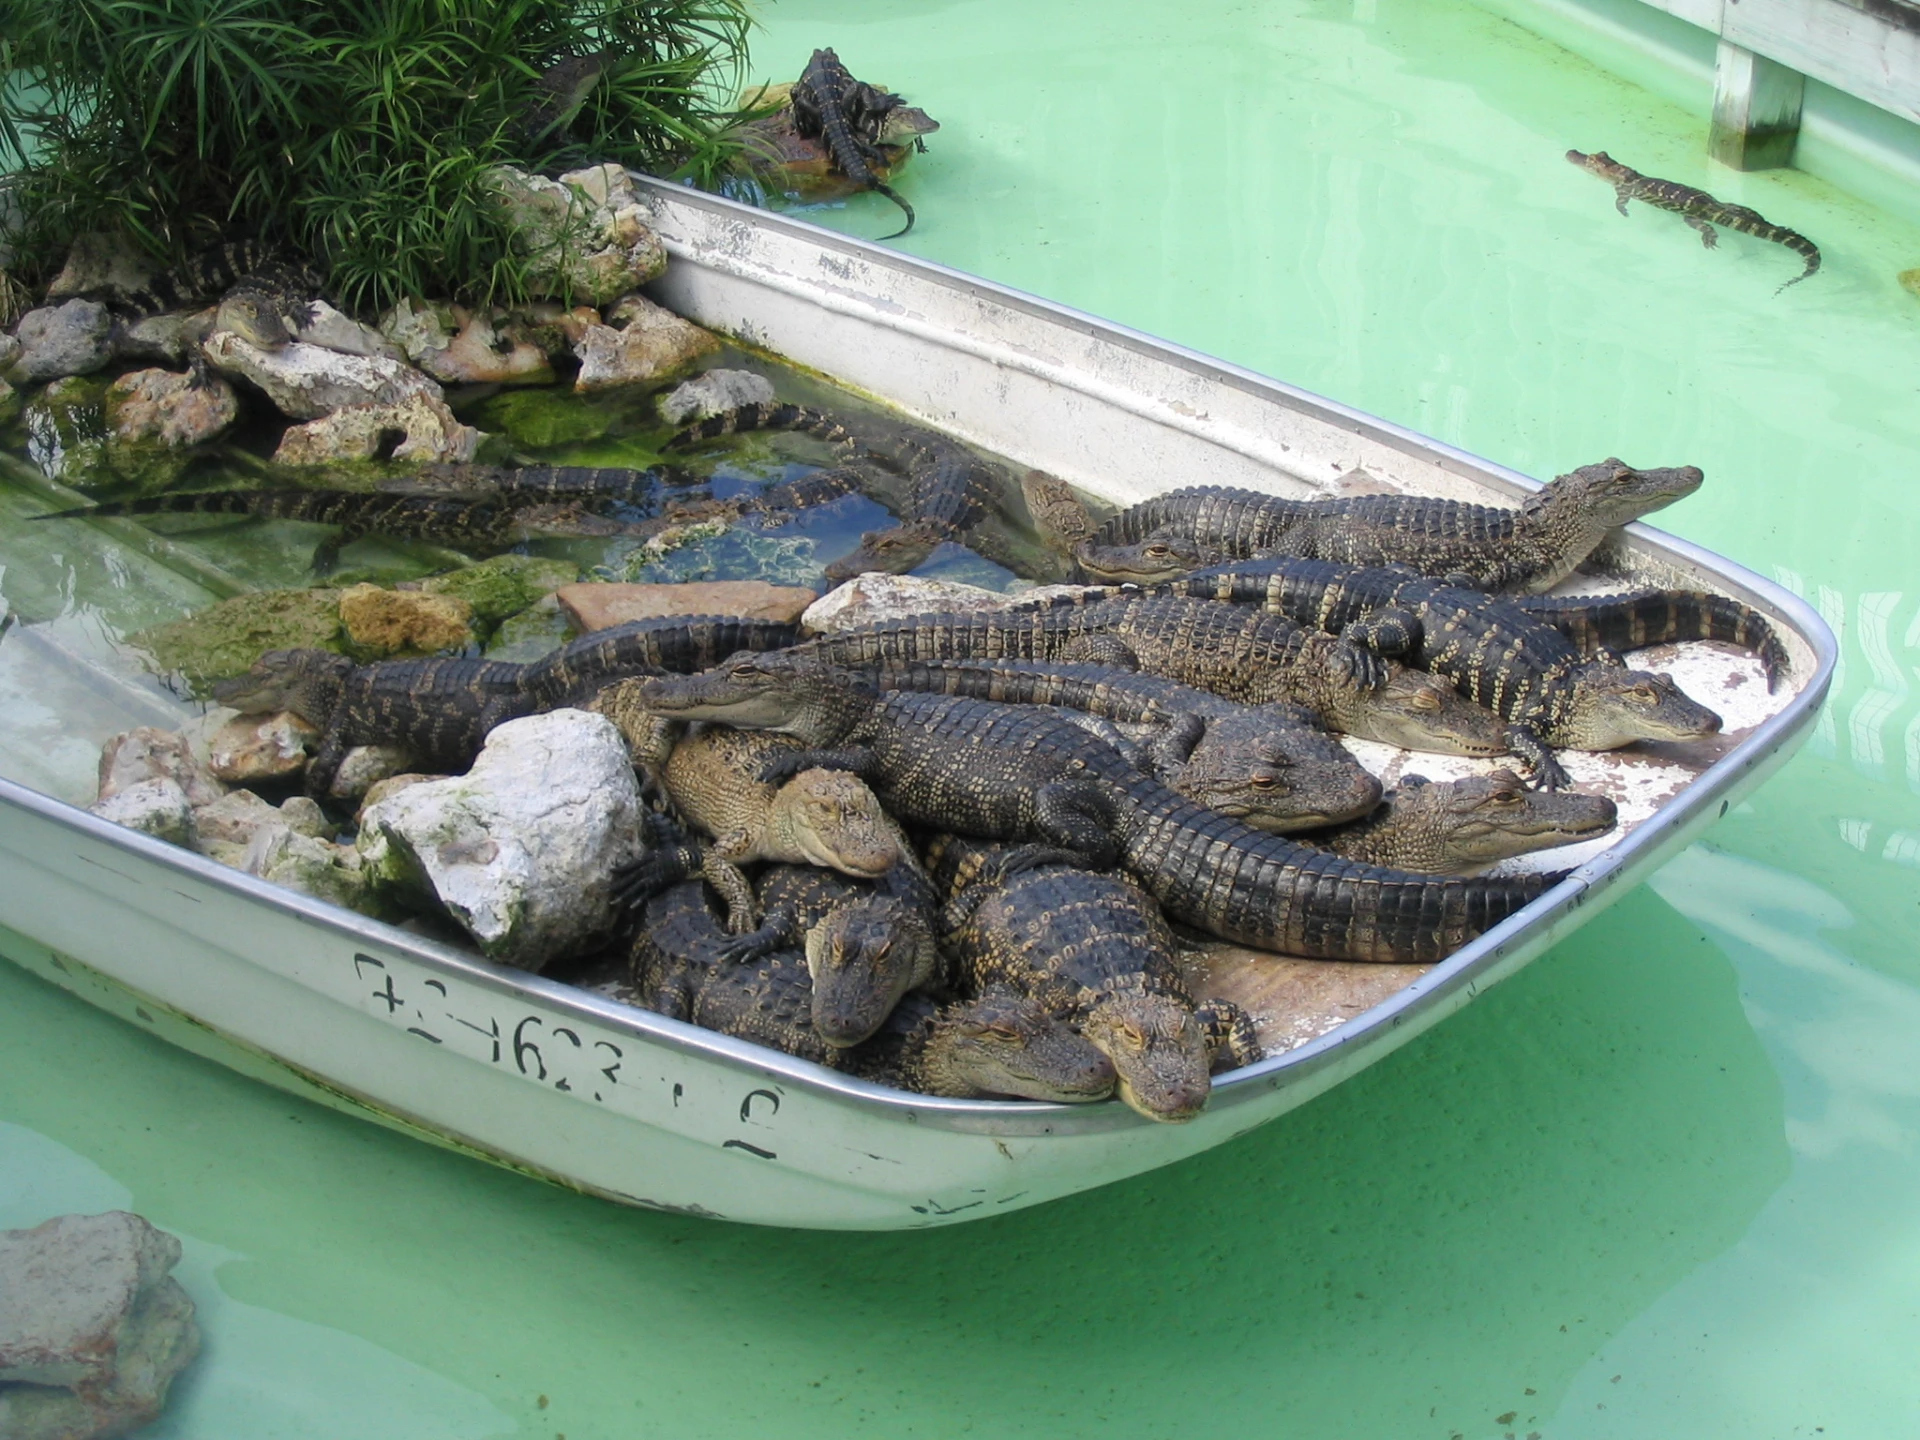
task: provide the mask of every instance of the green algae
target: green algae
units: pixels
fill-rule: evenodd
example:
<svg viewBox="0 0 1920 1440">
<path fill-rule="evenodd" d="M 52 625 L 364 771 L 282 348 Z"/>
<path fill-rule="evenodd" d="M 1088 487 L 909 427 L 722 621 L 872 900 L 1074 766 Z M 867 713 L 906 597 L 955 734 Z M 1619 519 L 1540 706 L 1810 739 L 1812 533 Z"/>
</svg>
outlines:
<svg viewBox="0 0 1920 1440">
<path fill-rule="evenodd" d="M 529 608 L 550 592 L 580 579 L 579 567 L 569 561 L 526 555 L 504 554 L 464 568 L 423 580 L 421 589 L 432 594 L 450 595 L 464 600 L 472 607 L 475 630 L 486 632 Z"/>
<path fill-rule="evenodd" d="M 315 648 L 348 653 L 347 635 L 339 612 L 340 590 L 322 589 L 266 591 L 233 597 L 177 621 L 154 626 L 128 636 L 128 643 L 150 654 L 157 669 L 179 673 L 195 694 L 205 695 L 216 680 L 245 673 L 265 651 L 288 648 Z"/>
</svg>

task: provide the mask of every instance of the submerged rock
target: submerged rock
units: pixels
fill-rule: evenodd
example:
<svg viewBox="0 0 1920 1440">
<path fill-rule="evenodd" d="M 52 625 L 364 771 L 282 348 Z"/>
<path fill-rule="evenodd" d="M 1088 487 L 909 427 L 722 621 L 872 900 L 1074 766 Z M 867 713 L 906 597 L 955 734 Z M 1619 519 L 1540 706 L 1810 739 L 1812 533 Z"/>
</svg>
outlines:
<svg viewBox="0 0 1920 1440">
<path fill-rule="evenodd" d="M 106 464 L 107 440 L 104 405 L 107 386 L 103 380 L 87 377 L 68 377 L 52 382 L 25 403 L 22 419 L 27 435 L 28 456 L 48 476 L 84 489 L 96 485 Z"/>
<path fill-rule="evenodd" d="M 204 691 L 212 681 L 245 673 L 265 650 L 311 648 L 344 651 L 346 637 L 340 614 L 340 590 L 322 589 L 266 591 L 233 597 L 183 619 L 129 635 L 128 642 L 149 653 L 160 671 L 179 671 L 196 692 Z"/>
<path fill-rule="evenodd" d="M 159 1417 L 172 1381 L 197 1354 L 200 1339 L 192 1300 L 170 1273 L 182 1255 L 179 1240 L 131 1213 L 116 1211 L 96 1216 L 63 1215 L 30 1230 L 0 1231 L 0 1435 L 10 1440 L 86 1440 L 127 1434 Z"/>
<path fill-rule="evenodd" d="M 668 423 L 679 425 L 702 419 L 750 404 L 774 402 L 776 396 L 772 383 L 764 376 L 749 371 L 726 369 L 713 369 L 683 383 L 658 401 L 659 412 Z"/>
<path fill-rule="evenodd" d="M 422 581 L 421 588 L 425 593 L 458 597 L 471 607 L 473 621 L 478 627 L 490 629 L 512 616 L 526 610 L 547 595 L 578 580 L 580 568 L 569 561 L 532 556 L 505 554 Z"/>
<path fill-rule="evenodd" d="M 0 380 L 0 427 L 10 423 L 17 415 L 22 407 L 17 391 L 4 380 Z"/>
<path fill-rule="evenodd" d="M 475 418 L 488 429 L 502 432 L 518 445 L 537 451 L 599 439 L 612 429 L 617 414 L 598 405 L 583 403 L 569 391 L 530 387 L 490 398 L 477 412 Z"/>
<path fill-rule="evenodd" d="M 93 373 L 106 365 L 111 355 L 112 318 L 103 304 L 74 298 L 59 305 L 32 310 L 22 317 L 14 332 L 20 348 L 3 377 L 16 385 Z"/>
<path fill-rule="evenodd" d="M 364 810 L 359 846 L 368 869 L 384 885 L 430 892 L 490 959 L 532 970 L 603 943 L 618 919 L 609 888 L 613 867 L 638 854 L 641 801 L 623 740 L 609 720 L 577 710 L 564 709 L 511 721 L 493 731 L 468 775 L 410 786 Z"/>
<path fill-rule="evenodd" d="M 654 381 L 671 374 L 721 347 L 718 337 L 638 295 L 628 295 L 608 313 L 609 324 L 589 325 L 573 347 L 582 365 L 573 385 L 577 394 Z"/>
<path fill-rule="evenodd" d="M 527 261 L 526 285 L 530 294 L 601 305 L 657 277 L 666 268 L 666 250 L 647 224 L 630 176 L 619 165 L 607 164 L 562 174 L 557 181 L 506 166 L 497 166 L 484 177 L 502 210 L 516 249 Z"/>
<path fill-rule="evenodd" d="M 437 595 L 419 591 L 392 591 L 370 584 L 360 584 L 341 592 L 338 604 L 339 615 L 353 644 L 360 649 L 384 654 L 427 653 L 463 648 L 476 642 L 471 626 L 473 608 L 466 600 L 454 595 Z"/>
<path fill-rule="evenodd" d="M 564 644 L 575 632 L 571 616 L 560 605 L 556 594 L 548 594 L 524 611 L 510 617 L 500 624 L 485 652 L 485 658 L 526 663 L 543 657 Z"/>
<path fill-rule="evenodd" d="M 275 463 L 301 465 L 380 458 L 424 462 L 464 462 L 472 460 L 480 439 L 479 431 L 460 422 L 440 397 L 418 393 L 393 404 L 350 404 L 306 423 L 287 428 L 273 457 Z"/>
<path fill-rule="evenodd" d="M 197 381 L 190 373 L 178 373 L 160 369 L 145 369 L 121 375 L 107 389 L 103 412 L 114 443 L 122 445 L 157 444 L 171 448 L 189 448 L 209 441 L 231 426 L 239 414 L 239 401 L 231 385 L 219 377 L 210 374 Z"/>
<path fill-rule="evenodd" d="M 817 599 L 816 591 L 753 580 L 659 584 L 637 583 L 592 583 L 567 585 L 556 592 L 560 605 L 571 614 L 582 631 L 593 631 L 634 620 L 664 616 L 716 614 L 782 621 L 797 620 Z"/>
<path fill-rule="evenodd" d="M 201 347 L 211 364 L 225 373 L 235 375 L 260 388 L 281 412 L 296 420 L 312 420 L 351 404 L 393 405 L 417 395 L 444 399 L 438 383 L 402 362 L 381 356 L 348 355 L 297 341 L 278 351 L 262 351 L 231 331 L 215 331 Z"/>
</svg>

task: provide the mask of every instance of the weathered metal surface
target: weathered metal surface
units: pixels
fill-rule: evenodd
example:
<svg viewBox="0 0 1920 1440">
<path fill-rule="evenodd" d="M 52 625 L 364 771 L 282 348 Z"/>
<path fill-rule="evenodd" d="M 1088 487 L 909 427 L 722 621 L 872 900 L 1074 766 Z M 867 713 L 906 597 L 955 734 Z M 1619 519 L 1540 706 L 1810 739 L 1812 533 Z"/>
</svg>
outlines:
<svg viewBox="0 0 1920 1440">
<path fill-rule="evenodd" d="M 1759 706 L 1722 754 L 1656 808 L 1651 791 L 1634 827 L 1529 908 L 1418 977 L 1282 961 L 1215 967 L 1263 1010 L 1280 1053 L 1219 1080 L 1209 1109 L 1186 1126 L 1153 1125 L 1117 1103 L 1079 1107 L 945 1100 L 890 1091 L 514 970 L 275 887 L 0 781 L 0 923 L 77 967 L 33 967 L 92 999 L 113 988 L 149 998 L 203 1026 L 209 1050 L 273 1056 L 273 1067 L 386 1119 L 504 1163 L 628 1203 L 770 1224 L 875 1230 L 952 1223 L 1040 1202 L 1181 1159 L 1289 1110 L 1372 1062 L 1525 964 L 1714 821 L 1784 760 L 1809 727 L 1833 671 L 1834 638 L 1807 606 L 1764 580 L 1688 545 L 1635 525 L 1612 560 L 1636 579 L 1711 587 L 1763 610 L 1785 633 L 1794 664 L 1793 691 Z M 840 376 L 898 407 L 1118 502 L 1202 478 L 1297 494 L 1331 487 L 1358 467 L 1387 487 L 1479 499 L 1523 494 L 1532 481 L 1378 420 L 1247 372 L 920 261 L 654 181 L 642 186 L 675 259 L 658 294 L 692 318 Z"/>
</svg>

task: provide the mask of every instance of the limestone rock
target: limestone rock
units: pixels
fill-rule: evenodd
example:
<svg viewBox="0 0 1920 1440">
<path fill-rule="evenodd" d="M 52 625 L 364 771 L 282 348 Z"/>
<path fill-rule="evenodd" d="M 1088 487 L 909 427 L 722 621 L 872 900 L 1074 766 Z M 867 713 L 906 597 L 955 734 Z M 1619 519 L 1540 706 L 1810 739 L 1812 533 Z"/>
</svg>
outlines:
<svg viewBox="0 0 1920 1440">
<path fill-rule="evenodd" d="M 146 317 L 118 331 L 114 340 L 114 354 L 118 359 L 155 361 L 170 366 L 183 365 L 196 354 L 202 341 L 214 331 L 218 306 L 209 306 L 196 311 L 173 312 Z"/>
<path fill-rule="evenodd" d="M 190 846 L 193 838 L 193 809 L 183 788 L 171 778 L 158 777 L 129 785 L 109 798 L 98 800 L 89 808 L 92 813 L 115 824 L 144 833 L 177 845 Z"/>
<path fill-rule="evenodd" d="M 556 593 L 543 597 L 531 607 L 500 623 L 483 657 L 525 663 L 542 658 L 565 643 L 575 633 L 571 615 L 560 606 Z"/>
<path fill-rule="evenodd" d="M 725 369 L 713 369 L 683 383 L 658 401 L 659 412 L 668 423 L 680 425 L 750 404 L 773 402 L 776 398 L 773 386 L 766 377 L 749 371 Z"/>
<path fill-rule="evenodd" d="M 476 311 L 443 349 L 429 354 L 419 361 L 426 373 L 443 382 L 453 384 L 497 383 L 510 385 L 549 384 L 554 378 L 546 351 L 529 341 L 495 329 L 489 315 Z"/>
<path fill-rule="evenodd" d="M 384 908 L 370 896 L 371 880 L 356 849 L 303 834 L 283 825 L 258 831 L 243 860 L 242 868 L 273 883 L 352 909 L 376 911 Z"/>
<path fill-rule="evenodd" d="M 208 742 L 209 767 L 215 777 L 232 785 L 289 777 L 304 770 L 308 751 L 316 741 L 319 733 L 313 725 L 289 711 L 236 716 L 212 736 Z"/>
<path fill-rule="evenodd" d="M 468 775 L 410 786 L 366 809 L 358 844 L 368 868 L 388 884 L 415 882 L 430 891 L 491 959 L 533 970 L 602 942 L 617 922 L 609 885 L 613 867 L 639 854 L 640 798 L 624 742 L 609 720 L 577 710 L 564 709 L 511 721 L 493 731 Z"/>
<path fill-rule="evenodd" d="M 489 629 L 536 604 L 540 599 L 564 586 L 572 585 L 579 577 L 579 567 L 569 561 L 532 556 L 505 554 L 421 582 L 421 589 L 427 593 L 454 596 L 470 604 L 475 624 Z"/>
<path fill-rule="evenodd" d="M 90 373 L 104 367 L 111 355 L 111 316 L 103 304 L 74 298 L 59 305 L 32 310 L 22 317 L 14 333 L 21 348 L 3 378 L 18 385 Z"/>
<path fill-rule="evenodd" d="M 365 745 L 348 749 L 329 787 L 329 796 L 340 799 L 354 799 L 371 793 L 373 789 L 386 780 L 404 771 L 412 762 L 412 753 L 404 747 L 391 745 Z"/>
<path fill-rule="evenodd" d="M 344 635 L 340 612 L 340 590 L 324 589 L 264 591 L 234 597 L 180 620 L 129 635 L 129 642 L 151 654 L 159 670 L 179 671 L 198 692 L 217 679 L 243 674 L 267 650 L 295 648 L 343 649 Z"/>
<path fill-rule="evenodd" d="M 443 400 L 440 386 L 424 374 L 399 361 L 385 357 L 350 355 L 295 341 L 279 351 L 262 351 L 231 331 L 215 331 L 201 348 L 215 368 L 244 379 L 262 390 L 281 412 L 296 420 L 313 420 L 350 404 L 394 405 L 416 394 Z"/>
<path fill-rule="evenodd" d="M 86 232 L 76 237 L 71 246 L 63 268 L 47 287 L 46 298 L 51 301 L 106 292 L 113 299 L 124 300 L 148 288 L 156 271 L 153 262 L 122 238 L 102 232 Z"/>
<path fill-rule="evenodd" d="M 191 375 L 156 368 L 124 373 L 108 387 L 104 417 L 116 444 L 156 443 L 171 448 L 186 448 L 207 442 L 228 428 L 239 415 L 239 403 L 231 384 L 211 374 L 197 385 Z"/>
<path fill-rule="evenodd" d="M 793 587 L 774 586 L 760 581 L 716 581 L 669 584 L 585 583 L 565 586 L 556 592 L 560 604 L 584 631 L 598 630 L 633 620 L 662 616 L 718 614 L 782 621 L 796 621 L 817 599 L 815 591 Z"/>
<path fill-rule="evenodd" d="M 0 1434 L 11 1440 L 86 1440 L 129 1433 L 159 1416 L 171 1381 L 197 1354 L 199 1340 L 192 1301 L 169 1273 L 181 1256 L 179 1241 L 126 1211 L 93 1216 L 63 1215 L 30 1230 L 0 1231 Z"/>
<path fill-rule="evenodd" d="M 350 404 L 306 423 L 287 428 L 273 457 L 276 463 L 300 465 L 389 458 L 400 461 L 465 462 L 472 459 L 480 439 L 478 430 L 460 423 L 441 398 L 423 393 L 408 396 L 395 404 Z"/>
<path fill-rule="evenodd" d="M 460 648 L 475 642 L 471 627 L 473 611 L 468 601 L 452 595 L 434 595 L 419 591 L 386 590 L 370 583 L 349 587 L 339 598 L 339 615 L 353 644 L 364 649 L 384 653 L 414 652 L 425 653 Z"/>
<path fill-rule="evenodd" d="M 620 329 L 609 325 L 589 325 L 573 348 L 582 364 L 573 388 L 579 394 L 652 381 L 677 371 L 721 347 L 718 337 L 639 296 L 628 296 L 617 312 L 626 322 Z"/>
<path fill-rule="evenodd" d="M 418 784 L 448 778 L 443 776 L 411 772 L 401 772 L 387 775 L 368 786 L 360 801 L 355 817 L 356 825 L 361 824 L 366 811 L 386 799 Z"/>
<path fill-rule="evenodd" d="M 657 236 L 648 228 L 631 179 L 621 166 L 606 164 L 564 174 L 556 181 L 504 166 L 496 167 L 485 177 L 504 213 L 516 250 L 529 261 L 528 286 L 532 294 L 600 305 L 657 277 L 666 267 L 666 253 Z"/>
<path fill-rule="evenodd" d="M 802 629 L 810 634 L 840 631 L 915 614 L 943 611 L 970 613 L 998 610 L 1025 599 L 974 586 L 911 576 L 869 572 L 836 587 L 809 608 L 801 618 Z"/>
<path fill-rule="evenodd" d="M 300 318 L 294 334 L 298 341 L 340 353 L 370 358 L 377 357 L 399 362 L 409 359 L 400 347 L 390 341 L 379 330 L 355 321 L 322 300 L 308 302 L 306 314 Z"/>
<path fill-rule="evenodd" d="M 21 405 L 17 391 L 4 380 L 0 380 L 0 427 L 10 423 L 20 411 Z M 4 363 L 0 363 L 0 369 L 4 369 Z M 1 341 L 11 337 L 0 337 Z"/>
<path fill-rule="evenodd" d="M 229 865 L 240 866 L 257 833 L 263 829 L 287 826 L 287 821 L 279 809 L 250 790 L 237 789 L 210 804 L 197 807 L 194 812 L 194 847 L 204 854 Z"/>
<path fill-rule="evenodd" d="M 11 334 L 0 330 L 0 375 L 5 374 L 19 354 L 21 349 L 20 342 Z"/>
<path fill-rule="evenodd" d="M 177 784 L 192 807 L 214 803 L 225 794 L 225 787 L 216 780 L 182 734 L 144 726 L 112 737 L 104 744 L 98 770 L 98 800 L 108 800 L 136 784 L 164 778 Z"/>
</svg>

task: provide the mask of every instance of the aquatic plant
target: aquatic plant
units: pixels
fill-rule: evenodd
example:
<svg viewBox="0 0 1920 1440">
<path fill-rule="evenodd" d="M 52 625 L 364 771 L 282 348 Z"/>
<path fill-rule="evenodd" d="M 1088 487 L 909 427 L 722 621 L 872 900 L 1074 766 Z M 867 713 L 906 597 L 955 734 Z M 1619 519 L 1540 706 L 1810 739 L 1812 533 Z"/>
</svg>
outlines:
<svg viewBox="0 0 1920 1440">
<path fill-rule="evenodd" d="M 82 231 L 121 233 L 154 257 L 173 261 L 237 232 L 283 236 L 320 264 L 344 303 L 367 309 L 407 294 L 514 297 L 522 277 L 482 178 L 492 165 L 510 163 L 552 172 L 590 161 L 613 161 L 710 185 L 732 166 L 739 149 L 728 99 L 736 90 L 750 23 L 743 0 L 0 0 L 0 168 L 17 169 L 10 208 L 0 212 L 0 251 L 13 250 L 15 272 L 43 279 Z"/>
</svg>

